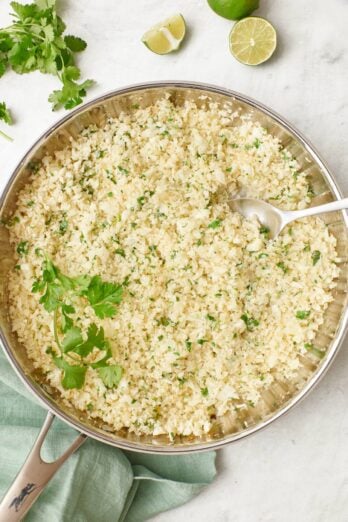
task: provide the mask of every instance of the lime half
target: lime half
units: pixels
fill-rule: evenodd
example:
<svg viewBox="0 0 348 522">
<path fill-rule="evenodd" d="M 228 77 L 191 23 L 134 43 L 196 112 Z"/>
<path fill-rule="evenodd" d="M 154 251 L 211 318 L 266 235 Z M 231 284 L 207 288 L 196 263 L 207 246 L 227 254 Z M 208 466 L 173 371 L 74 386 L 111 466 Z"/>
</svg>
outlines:
<svg viewBox="0 0 348 522">
<path fill-rule="evenodd" d="M 232 20 L 237 20 L 245 17 L 249 15 L 256 9 L 259 7 L 259 0 L 208 0 L 209 6 L 219 15 L 225 18 Z"/>
<path fill-rule="evenodd" d="M 180 46 L 185 36 L 186 28 L 185 20 L 181 14 L 176 14 L 153 27 L 142 36 L 142 41 L 152 52 L 159 54 L 167 54 L 178 49 Z"/>
<path fill-rule="evenodd" d="M 268 60 L 272 55 L 276 49 L 277 41 L 276 29 L 265 19 L 258 17 L 248 17 L 236 23 L 232 29 L 229 36 L 230 50 L 233 56 L 242 63 L 248 65 L 258 65 Z"/>
</svg>

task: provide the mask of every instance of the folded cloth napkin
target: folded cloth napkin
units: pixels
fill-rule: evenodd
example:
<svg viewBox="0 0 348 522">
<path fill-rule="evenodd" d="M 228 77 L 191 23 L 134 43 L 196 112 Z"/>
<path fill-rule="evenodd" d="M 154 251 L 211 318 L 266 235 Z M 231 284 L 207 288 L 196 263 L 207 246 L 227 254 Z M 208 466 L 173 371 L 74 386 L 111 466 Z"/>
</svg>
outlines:
<svg viewBox="0 0 348 522">
<path fill-rule="evenodd" d="M 140 522 L 163 511 L 176 507 L 188 501 L 213 480 L 215 475 L 215 452 L 178 456 L 160 456 L 125 452 L 93 440 L 89 438 L 78 451 L 72 455 L 53 478 L 25 518 L 29 522 L 101 522 Z M 46 413 L 18 378 L 0 349 L 0 499 L 6 491 L 22 465 L 36 437 L 45 417 Z M 42 457 L 48 461 L 56 459 L 76 436 L 76 431 L 56 419 L 42 448 Z"/>
</svg>

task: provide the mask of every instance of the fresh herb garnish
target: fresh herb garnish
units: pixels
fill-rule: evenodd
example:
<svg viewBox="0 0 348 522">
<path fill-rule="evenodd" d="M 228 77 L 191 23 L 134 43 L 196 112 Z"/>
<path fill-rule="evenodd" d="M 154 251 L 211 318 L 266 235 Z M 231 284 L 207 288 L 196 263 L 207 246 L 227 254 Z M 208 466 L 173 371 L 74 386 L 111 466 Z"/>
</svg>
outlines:
<svg viewBox="0 0 348 522">
<path fill-rule="evenodd" d="M 103 282 L 99 276 L 94 276 L 91 280 L 87 288 L 82 293 L 88 300 L 94 311 L 97 316 L 102 319 L 106 317 L 113 317 L 117 310 L 117 305 L 122 301 L 123 289 L 121 285 L 116 285 L 113 283 Z"/>
<path fill-rule="evenodd" d="M 171 324 L 171 322 L 169 318 L 167 317 L 162 317 L 157 321 L 158 323 L 158 325 L 167 326 Z"/>
<path fill-rule="evenodd" d="M 122 376 L 122 368 L 118 365 L 109 364 L 108 362 L 113 356 L 108 342 L 105 338 L 103 328 L 91 322 L 85 334 L 74 322 L 72 315 L 76 312 L 74 305 L 77 300 L 86 299 L 92 307 L 97 316 L 101 318 L 114 316 L 117 311 L 117 305 L 121 302 L 123 287 L 112 283 L 102 281 L 99 276 L 90 277 L 85 275 L 74 277 L 70 277 L 62 273 L 47 257 L 43 264 L 42 277 L 34 281 L 31 292 L 42 293 L 39 301 L 48 312 L 53 312 L 53 326 L 56 345 L 55 351 L 51 347 L 45 352 L 50 354 L 56 366 L 63 371 L 62 385 L 64 389 L 83 388 L 88 367 L 96 369 L 99 376 L 107 388 L 117 386 Z M 101 357 L 97 361 L 91 362 L 85 359 L 96 349 L 101 352 Z"/>
<path fill-rule="evenodd" d="M 64 217 L 59 223 L 59 233 L 60 235 L 64 235 L 66 232 L 68 228 L 68 222 Z"/>
<path fill-rule="evenodd" d="M 187 339 L 185 342 L 186 347 L 187 351 L 191 352 L 192 348 L 192 342 Z"/>
<path fill-rule="evenodd" d="M 202 388 L 201 389 L 201 393 L 203 397 L 207 397 L 209 392 L 208 393 L 208 388 L 206 387 Z"/>
<path fill-rule="evenodd" d="M 321 252 L 318 250 L 314 250 L 311 255 L 313 267 L 314 266 L 317 264 L 321 257 Z"/>
<path fill-rule="evenodd" d="M 121 380 L 123 371 L 121 367 L 117 365 L 110 365 L 106 366 L 103 366 L 99 368 L 98 367 L 98 371 L 99 377 L 100 377 L 107 388 L 113 388 L 117 386 Z"/>
<path fill-rule="evenodd" d="M 120 248 L 116 248 L 118 249 L 115 249 L 115 254 L 117 254 L 124 258 L 125 258 L 125 253 L 124 249 Z"/>
<path fill-rule="evenodd" d="M 283 263 L 285 262 L 279 262 L 275 265 L 283 271 L 283 273 L 287 273 L 289 271 L 288 267 Z"/>
<path fill-rule="evenodd" d="M 312 343 L 305 343 L 304 346 L 305 349 L 310 352 L 317 356 L 318 358 L 322 359 L 325 355 L 326 352 L 314 347 Z"/>
<path fill-rule="evenodd" d="M 0 102 L 0 120 L 4 121 L 7 125 L 11 125 L 13 122 L 11 114 L 5 103 L 6 102 Z M 1 44 L 1 32 L 0 34 L 0 78 L 2 75 L 2 64 L 1 60 L 2 55 Z M 2 131 L 0 129 L 0 135 L 7 139 L 7 140 L 12 141 L 12 138 Z"/>
<path fill-rule="evenodd" d="M 250 317 L 246 314 L 242 314 L 241 318 L 244 322 L 248 331 L 253 331 L 255 327 L 259 326 L 259 321 L 252 317 Z"/>
<path fill-rule="evenodd" d="M 297 319 L 303 320 L 309 317 L 310 313 L 310 311 L 300 310 L 298 311 L 297 311 L 295 316 L 296 316 Z"/>
<path fill-rule="evenodd" d="M 17 246 L 17 248 L 16 250 L 20 257 L 21 256 L 28 254 L 29 249 L 29 245 L 28 241 L 20 241 Z"/>
<path fill-rule="evenodd" d="M 219 219 L 217 219 L 213 221 L 208 225 L 208 228 L 215 229 L 219 227 L 221 225 L 222 221 Z"/>
<path fill-rule="evenodd" d="M 62 84 L 62 88 L 52 92 L 49 98 L 54 111 L 62 106 L 66 109 L 70 109 L 81 103 L 86 94 L 86 90 L 94 83 L 90 79 L 80 83 L 76 82 L 80 76 L 80 69 L 76 67 L 74 53 L 83 51 L 87 44 L 80 38 L 69 35 L 62 36 L 67 26 L 57 14 L 56 9 L 56 0 L 37 0 L 30 4 L 21 4 L 17 2 L 11 2 L 13 21 L 11 25 L 0 30 L 0 77 L 4 74 L 8 68 L 19 74 L 28 73 L 37 70 L 41 72 L 57 76 Z"/>
<path fill-rule="evenodd" d="M 270 231 L 269 227 L 265 226 L 261 226 L 259 230 L 261 234 L 262 234 L 266 237 L 268 237 L 270 232 Z"/>
</svg>

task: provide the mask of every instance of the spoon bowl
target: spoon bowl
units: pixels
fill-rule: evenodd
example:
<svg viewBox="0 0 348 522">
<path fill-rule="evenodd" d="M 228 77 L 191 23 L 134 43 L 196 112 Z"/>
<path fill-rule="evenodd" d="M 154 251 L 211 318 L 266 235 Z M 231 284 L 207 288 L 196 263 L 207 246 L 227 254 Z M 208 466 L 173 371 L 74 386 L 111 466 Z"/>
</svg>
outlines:
<svg viewBox="0 0 348 522">
<path fill-rule="evenodd" d="M 333 211 L 343 210 L 348 208 L 348 198 L 309 208 L 302 210 L 292 211 L 282 210 L 262 200 L 247 198 L 229 199 L 229 205 L 232 211 L 238 212 L 247 219 L 256 216 L 260 223 L 269 229 L 269 238 L 274 239 L 280 234 L 286 225 L 298 219 Z"/>
</svg>

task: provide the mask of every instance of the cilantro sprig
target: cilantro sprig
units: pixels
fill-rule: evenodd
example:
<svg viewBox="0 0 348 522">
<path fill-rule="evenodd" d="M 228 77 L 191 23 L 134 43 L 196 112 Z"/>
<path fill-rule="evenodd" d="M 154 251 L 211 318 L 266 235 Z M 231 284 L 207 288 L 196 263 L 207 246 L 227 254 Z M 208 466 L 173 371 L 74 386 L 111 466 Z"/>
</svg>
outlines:
<svg viewBox="0 0 348 522">
<path fill-rule="evenodd" d="M 8 108 L 7 107 L 5 102 L 0 102 L 0 120 L 4 121 L 7 125 L 11 125 L 13 122 L 11 114 Z M 4 132 L 0 130 L 0 135 L 10 141 L 13 139 Z M 1 75 L 1 61 L 0 63 L 0 77 Z M 0 57 L 1 55 L 1 45 L 0 47 Z"/>
<path fill-rule="evenodd" d="M 109 344 L 104 334 L 104 329 L 92 322 L 88 327 L 87 332 L 83 332 L 80 327 L 75 324 L 73 316 L 76 312 L 74 303 L 78 300 L 86 301 L 93 309 L 98 318 L 113 317 L 117 312 L 117 305 L 121 303 L 123 292 L 123 286 L 104 281 L 98 276 L 91 277 L 86 275 L 70 277 L 62 273 L 60 269 L 52 263 L 50 259 L 46 258 L 43 263 L 42 276 L 34 281 L 31 292 L 42 294 L 39 301 L 48 312 L 53 313 L 53 326 L 56 349 L 48 348 L 47 353 L 51 355 L 54 363 L 63 372 L 62 385 L 64 389 L 83 388 L 88 367 L 96 369 L 99 376 L 108 389 L 118 385 L 122 377 L 122 367 L 116 364 L 109 364 L 112 354 Z M 93 363 L 86 359 L 96 348 L 102 355 Z"/>
<path fill-rule="evenodd" d="M 81 72 L 75 63 L 75 53 L 83 51 L 87 46 L 86 42 L 76 36 L 64 35 L 66 25 L 56 12 L 56 0 L 37 0 L 29 4 L 21 4 L 15 1 L 11 2 L 13 22 L 10 26 L 0 29 L 0 78 L 8 68 L 19 74 L 36 71 L 57 76 L 62 85 L 61 89 L 56 90 L 48 97 L 55 111 L 62 106 L 66 109 L 71 109 L 82 102 L 88 88 L 94 83 L 91 79 L 78 84 Z"/>
</svg>

